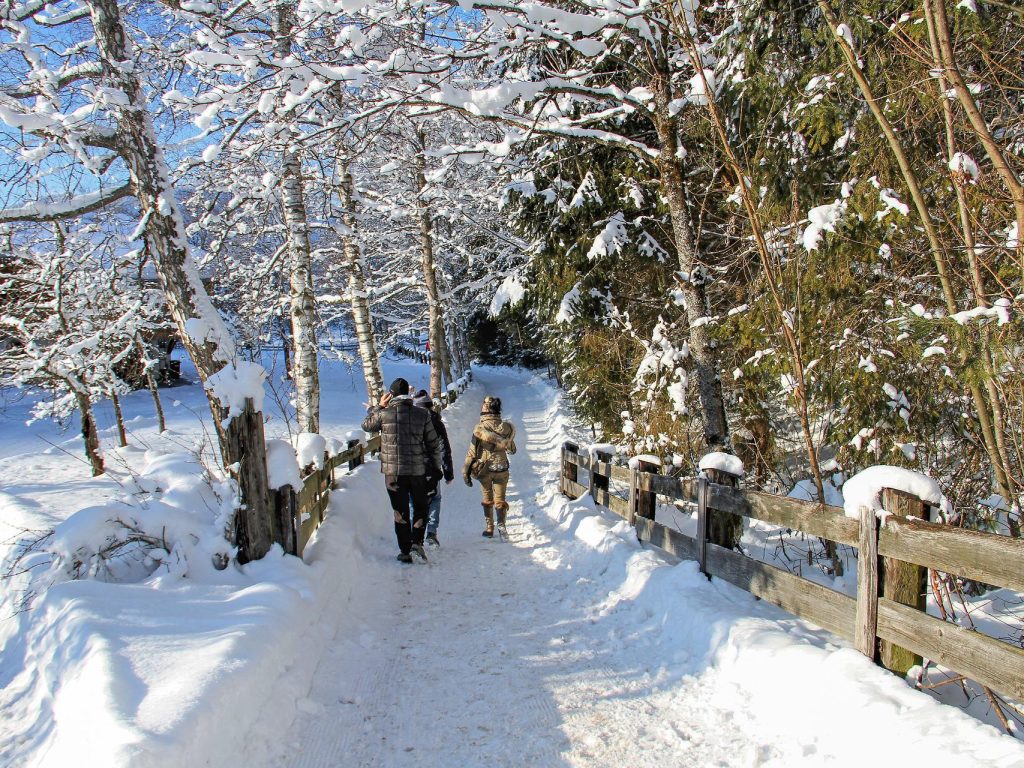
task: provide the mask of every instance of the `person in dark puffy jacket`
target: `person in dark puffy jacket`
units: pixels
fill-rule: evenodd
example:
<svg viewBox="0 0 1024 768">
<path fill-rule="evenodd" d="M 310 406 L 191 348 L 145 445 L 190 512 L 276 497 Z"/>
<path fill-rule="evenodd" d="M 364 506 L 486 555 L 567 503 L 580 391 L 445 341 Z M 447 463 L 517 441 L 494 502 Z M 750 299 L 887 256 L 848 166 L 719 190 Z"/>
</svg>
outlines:
<svg viewBox="0 0 1024 768">
<path fill-rule="evenodd" d="M 437 533 L 439 523 L 441 503 L 440 482 L 442 478 L 450 485 L 454 479 L 453 461 L 451 448 L 447 432 L 441 416 L 434 408 L 434 403 L 427 390 L 419 390 L 414 397 L 414 405 L 424 409 L 430 414 L 433 426 L 442 444 L 443 461 L 441 466 L 435 468 L 427 473 L 427 489 L 429 514 L 426 531 L 426 542 L 439 547 Z"/>
<path fill-rule="evenodd" d="M 362 424 L 363 431 L 381 433 L 381 467 L 394 516 L 395 530 L 400 550 L 398 559 L 403 562 L 412 562 L 411 551 L 425 559 L 423 544 L 428 515 L 427 474 L 443 464 L 442 446 L 429 415 L 424 409 L 414 407 L 409 391 L 409 384 L 405 379 L 396 378 L 376 406 L 371 406 Z M 413 511 L 410 522 L 410 501 Z"/>
</svg>

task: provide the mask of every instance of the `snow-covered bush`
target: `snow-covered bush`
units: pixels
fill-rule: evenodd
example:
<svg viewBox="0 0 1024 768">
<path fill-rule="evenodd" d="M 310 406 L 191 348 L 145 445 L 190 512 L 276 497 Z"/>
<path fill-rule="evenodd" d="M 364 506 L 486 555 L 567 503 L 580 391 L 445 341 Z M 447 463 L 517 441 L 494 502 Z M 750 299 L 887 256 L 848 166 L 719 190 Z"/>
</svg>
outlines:
<svg viewBox="0 0 1024 768">
<path fill-rule="evenodd" d="M 80 509 L 44 535 L 20 542 L 3 565 L 4 584 L 3 601 L 13 611 L 31 604 L 32 598 L 56 584 L 73 579 L 94 579 L 111 582 L 130 583 L 158 577 L 201 579 L 224 568 L 235 552 L 227 536 L 238 499 L 235 482 L 214 477 L 193 453 L 168 453 L 149 451 L 142 473 L 133 479 L 134 487 L 120 499 Z"/>
</svg>

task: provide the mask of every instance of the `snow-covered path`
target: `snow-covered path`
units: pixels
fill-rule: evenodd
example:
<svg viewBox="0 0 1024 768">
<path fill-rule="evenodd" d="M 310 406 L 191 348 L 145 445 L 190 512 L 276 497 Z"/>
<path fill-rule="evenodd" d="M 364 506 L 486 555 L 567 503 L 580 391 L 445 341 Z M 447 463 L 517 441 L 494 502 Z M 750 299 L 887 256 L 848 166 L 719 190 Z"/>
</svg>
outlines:
<svg viewBox="0 0 1024 768">
<path fill-rule="evenodd" d="M 544 528 L 554 523 L 539 511 L 552 486 L 558 448 L 550 387 L 502 372 L 503 378 L 485 374 L 460 406 L 445 413 L 458 465 L 484 392 L 500 396 L 519 431 L 520 453 L 513 466 L 508 544 L 483 539 L 478 487 L 468 488 L 459 480 L 445 489 L 441 530 L 442 549 L 431 552 L 431 565 L 402 566 L 394 561 L 393 535 L 383 526 L 348 604 L 336 603 L 330 609 L 345 613 L 324 618 L 340 625 L 316 669 L 313 688 L 299 704 L 299 719 L 283 738 L 283 751 L 264 751 L 276 739 L 260 740 L 248 758 L 266 764 L 313 768 L 347 766 L 749 765 L 767 749 L 730 724 L 732 714 L 715 709 L 697 689 L 667 718 L 655 674 L 598 620 L 597 613 L 608 594 L 603 583 L 573 561 L 565 546 L 553 546 Z M 380 517 L 387 522 L 386 497 L 380 492 Z"/>
<path fill-rule="evenodd" d="M 243 765 L 312 768 L 344 766 L 655 766 L 849 765 L 910 759 L 916 764 L 1024 766 L 1021 744 L 913 690 L 851 651 L 831 644 L 830 636 L 719 582 L 709 584 L 690 562 L 674 566 L 654 551 L 641 548 L 626 525 L 609 514 L 595 514 L 588 501 L 569 502 L 556 495 L 557 451 L 566 431 L 565 417 L 549 384 L 521 372 L 483 369 L 475 386 L 445 415 L 458 465 L 484 393 L 498 394 L 519 430 L 520 453 L 514 458 L 509 544 L 482 539 L 478 490 L 457 482 L 445 490 L 440 549 L 429 565 L 399 565 L 380 477 L 372 466 L 348 480 L 310 556 L 331 584 L 305 648 L 309 655 L 284 675 L 278 691 L 247 738 Z"/>
</svg>

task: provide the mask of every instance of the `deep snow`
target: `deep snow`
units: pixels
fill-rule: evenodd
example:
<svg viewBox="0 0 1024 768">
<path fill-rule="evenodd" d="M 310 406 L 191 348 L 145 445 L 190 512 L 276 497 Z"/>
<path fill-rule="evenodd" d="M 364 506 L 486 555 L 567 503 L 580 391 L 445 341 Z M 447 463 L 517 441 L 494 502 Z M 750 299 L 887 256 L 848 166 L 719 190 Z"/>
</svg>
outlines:
<svg viewBox="0 0 1024 768">
<path fill-rule="evenodd" d="M 8 622 L 0 679 L 0 763 L 51 766 L 85 758 L 90 765 L 416 766 L 796 765 L 911 764 L 1024 766 L 1024 745 L 905 685 L 829 635 L 721 582 L 708 582 L 689 561 L 677 564 L 638 543 L 628 525 L 584 500 L 572 502 L 556 494 L 557 449 L 573 427 L 552 386 L 528 373 L 482 368 L 473 387 L 445 415 L 458 466 L 484 392 L 499 395 L 520 433 L 520 450 L 512 464 L 510 543 L 483 540 L 477 487 L 445 486 L 439 549 L 428 566 L 395 563 L 396 548 L 380 474 L 372 463 L 344 479 L 304 564 L 278 555 L 199 583 L 165 578 L 132 586 L 75 581 L 51 589 L 19 632 Z M 4 490 L 38 526 L 110 491 L 113 481 L 86 481 L 66 458 L 13 455 L 5 437 Z M 325 435 L 341 434 L 361 419 L 361 388 L 335 376 L 325 403 Z M 425 383 L 426 368 L 394 363 L 385 373 Z M 203 434 L 180 418 L 170 439 L 188 442 Z M 53 474 L 43 482 L 31 461 L 53 462 Z M 181 389 L 198 411 L 202 395 Z M 152 439 L 151 430 L 138 422 L 137 438 Z M 83 500 L 66 499 L 68 487 L 82 491 Z M 47 498 L 64 504 L 45 511 Z"/>
</svg>

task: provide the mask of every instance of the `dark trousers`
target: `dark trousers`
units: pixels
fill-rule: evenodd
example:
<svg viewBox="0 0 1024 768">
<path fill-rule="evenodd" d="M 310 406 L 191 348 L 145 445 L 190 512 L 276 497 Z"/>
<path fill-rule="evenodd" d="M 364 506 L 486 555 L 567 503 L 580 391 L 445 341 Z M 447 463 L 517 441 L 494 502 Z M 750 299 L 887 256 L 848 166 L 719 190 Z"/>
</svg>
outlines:
<svg viewBox="0 0 1024 768">
<path fill-rule="evenodd" d="M 401 516 L 401 522 L 395 521 L 395 531 L 401 553 L 409 554 L 412 544 L 423 544 L 429 511 L 426 482 L 425 476 L 411 475 L 385 475 L 386 487 L 394 513 Z M 410 501 L 413 509 L 411 522 L 409 518 Z"/>
</svg>

